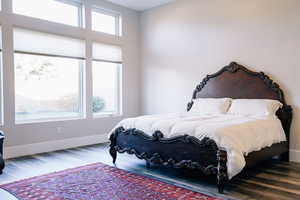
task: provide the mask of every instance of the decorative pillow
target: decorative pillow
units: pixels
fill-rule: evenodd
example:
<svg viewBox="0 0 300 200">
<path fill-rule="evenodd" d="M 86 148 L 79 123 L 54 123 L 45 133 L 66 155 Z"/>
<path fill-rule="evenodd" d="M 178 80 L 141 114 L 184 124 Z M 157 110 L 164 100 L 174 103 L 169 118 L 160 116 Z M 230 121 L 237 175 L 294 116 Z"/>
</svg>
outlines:
<svg viewBox="0 0 300 200">
<path fill-rule="evenodd" d="M 232 99 L 228 98 L 198 98 L 193 100 L 193 104 L 191 109 L 190 111 L 191 113 L 208 114 L 226 114 L 230 106 Z"/>
<path fill-rule="evenodd" d="M 270 116 L 275 115 L 277 110 L 282 107 L 282 103 L 276 100 L 264 99 L 233 99 L 230 107 L 228 112 L 229 114 L 246 115 L 258 115 L 262 116 L 263 115 Z"/>
</svg>

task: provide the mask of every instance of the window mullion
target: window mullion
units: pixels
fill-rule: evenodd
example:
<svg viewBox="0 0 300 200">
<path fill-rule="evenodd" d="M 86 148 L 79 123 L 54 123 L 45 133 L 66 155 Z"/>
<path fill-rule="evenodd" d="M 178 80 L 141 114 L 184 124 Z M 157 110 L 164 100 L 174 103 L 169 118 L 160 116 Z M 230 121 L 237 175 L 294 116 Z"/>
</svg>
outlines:
<svg viewBox="0 0 300 200">
<path fill-rule="evenodd" d="M 85 118 L 86 114 L 86 110 L 85 105 L 86 105 L 85 96 L 85 65 L 83 60 L 79 61 L 79 93 L 79 113 L 80 113 L 82 118 Z"/>
<path fill-rule="evenodd" d="M 78 6 L 78 24 L 80 28 L 84 28 L 83 24 L 84 26 L 84 24 L 83 9 L 81 5 L 79 8 Z"/>
<path fill-rule="evenodd" d="M 12 4 L 12 0 L 2 0 L 2 12 L 6 13 L 7 14 L 11 14 L 13 9 L 11 8 L 13 7 Z"/>
<path fill-rule="evenodd" d="M 87 39 L 86 44 L 86 69 L 85 78 L 86 82 L 85 86 L 86 102 L 86 114 L 87 118 L 92 118 L 92 114 L 93 96 L 93 85 L 92 66 L 92 44 L 91 40 Z"/>
<path fill-rule="evenodd" d="M 91 13 L 92 11 L 92 7 L 89 2 L 90 1 L 86 0 L 84 2 L 84 11 L 85 17 L 84 15 L 85 21 L 85 27 L 87 31 L 91 31 L 92 29 L 92 17 Z M 89 38 L 89 35 L 86 36 Z"/>
<path fill-rule="evenodd" d="M 4 124 L 7 126 L 13 126 L 15 119 L 14 112 L 15 114 L 15 103 L 14 105 L 15 99 L 14 90 L 15 86 L 14 79 L 14 67 L 13 46 L 13 28 L 11 23 L 10 25 L 8 21 L 6 21 L 2 26 L 2 44 L 3 52 L 2 50 L 3 76 L 3 83 L 5 83 L 2 88 L 3 90 L 3 106 Z"/>
<path fill-rule="evenodd" d="M 92 24 L 91 19 L 92 21 L 91 12 L 91 6 L 89 0 L 84 0 L 85 6 L 85 12 L 84 10 L 85 18 L 85 27 L 87 31 L 86 38 L 86 56 L 85 75 L 85 103 L 86 115 L 87 119 L 89 119 L 93 118 L 92 105 L 93 107 L 93 85 L 92 66 L 92 48 L 91 29 L 92 29 L 91 24 Z"/>
<path fill-rule="evenodd" d="M 116 33 L 114 33 L 118 36 L 122 35 L 120 33 L 120 23 L 119 16 L 116 16 L 115 19 L 115 27 Z"/>
</svg>

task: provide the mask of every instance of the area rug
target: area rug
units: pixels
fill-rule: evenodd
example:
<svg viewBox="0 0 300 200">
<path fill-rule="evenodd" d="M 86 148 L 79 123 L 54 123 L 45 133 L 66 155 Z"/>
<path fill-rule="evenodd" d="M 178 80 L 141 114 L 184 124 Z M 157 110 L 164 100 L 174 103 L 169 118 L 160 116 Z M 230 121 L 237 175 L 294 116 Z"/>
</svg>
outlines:
<svg viewBox="0 0 300 200">
<path fill-rule="evenodd" d="M 71 169 L 46 175 L 40 176 L 2 185 L 0 187 L 16 197 L 18 200 L 220 200 L 220 199 L 212 197 L 159 181 L 154 179 L 139 175 L 100 163 L 97 163 L 77 168 Z"/>
</svg>

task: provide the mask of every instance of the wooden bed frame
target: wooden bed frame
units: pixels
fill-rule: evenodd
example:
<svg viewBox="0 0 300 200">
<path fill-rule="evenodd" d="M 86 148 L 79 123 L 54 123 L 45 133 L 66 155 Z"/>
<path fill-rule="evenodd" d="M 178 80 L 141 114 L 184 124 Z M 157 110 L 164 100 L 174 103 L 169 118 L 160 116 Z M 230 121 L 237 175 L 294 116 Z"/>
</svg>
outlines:
<svg viewBox="0 0 300 200">
<path fill-rule="evenodd" d="M 152 137 L 137 129 L 128 129 L 126 130 L 122 127 L 118 127 L 110 137 L 110 153 L 115 164 L 117 152 L 122 153 L 126 152 L 130 154 L 134 154 L 140 159 L 145 159 L 148 167 L 150 163 L 159 164 L 176 168 L 187 168 L 200 170 L 207 175 L 216 175 L 219 193 L 222 193 L 225 185 L 228 180 L 227 169 L 227 152 L 218 148 L 216 144 L 212 139 L 206 138 L 200 140 L 192 136 L 185 135 L 172 138 L 164 138 L 163 134 L 159 131 L 155 132 Z M 211 75 L 207 75 L 201 83 L 194 90 L 192 99 L 201 98 L 219 98 L 230 97 L 234 99 L 273 99 L 278 100 L 283 104 L 282 108 L 278 110 L 277 115 L 281 121 L 287 138 L 287 142 L 278 143 L 258 151 L 252 152 L 245 157 L 246 161 L 246 167 L 250 167 L 264 160 L 277 156 L 283 160 L 289 161 L 289 135 L 292 118 L 292 108 L 285 101 L 283 92 L 278 85 L 262 72 L 254 72 L 249 70 L 245 67 L 234 62 L 233 61 L 230 65 L 226 66 L 216 73 Z M 187 112 L 193 107 L 193 100 L 187 105 Z"/>
</svg>

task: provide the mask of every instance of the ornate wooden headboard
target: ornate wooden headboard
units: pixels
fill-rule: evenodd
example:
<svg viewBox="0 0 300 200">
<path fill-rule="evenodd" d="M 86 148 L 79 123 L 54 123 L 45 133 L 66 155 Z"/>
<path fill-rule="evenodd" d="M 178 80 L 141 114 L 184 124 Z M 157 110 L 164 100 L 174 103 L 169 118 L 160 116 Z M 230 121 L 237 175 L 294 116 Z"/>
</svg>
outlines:
<svg viewBox="0 0 300 200">
<path fill-rule="evenodd" d="M 235 99 L 270 99 L 279 100 L 283 104 L 282 108 L 278 110 L 277 115 L 281 121 L 287 137 L 289 140 L 289 135 L 292 118 L 292 110 L 291 106 L 287 105 L 285 101 L 284 94 L 277 83 L 273 82 L 269 77 L 262 72 L 255 72 L 251 71 L 245 67 L 235 62 L 231 62 L 228 66 L 223 67 L 221 70 L 216 73 L 211 75 L 207 75 L 194 91 L 192 100 L 198 98 L 220 98 L 229 97 Z M 188 103 L 187 111 L 189 111 L 193 105 L 193 101 Z"/>
</svg>

